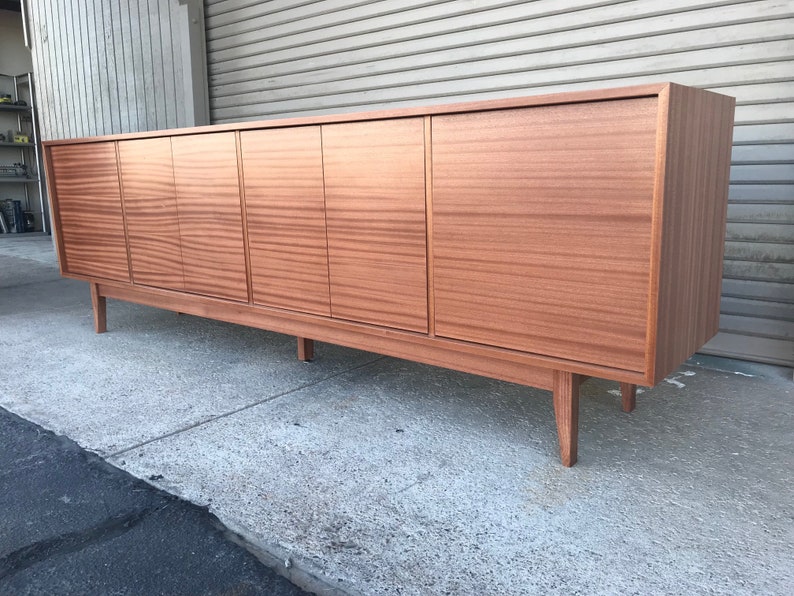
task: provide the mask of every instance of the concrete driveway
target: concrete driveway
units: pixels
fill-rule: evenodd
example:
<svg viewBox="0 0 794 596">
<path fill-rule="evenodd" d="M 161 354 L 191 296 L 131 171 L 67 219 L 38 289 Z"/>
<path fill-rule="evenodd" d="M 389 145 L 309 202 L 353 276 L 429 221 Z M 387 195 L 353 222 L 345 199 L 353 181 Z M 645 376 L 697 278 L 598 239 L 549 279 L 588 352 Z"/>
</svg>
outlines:
<svg viewBox="0 0 794 596">
<path fill-rule="evenodd" d="M 109 300 L 107 334 L 93 334 L 88 284 L 59 278 L 49 237 L 0 237 L 0 406 L 74 440 L 119 467 L 174 494 L 205 506 L 295 579 L 319 576 L 331 591 L 353 594 L 789 594 L 794 592 L 794 424 L 794 386 L 788 369 L 697 356 L 656 388 L 640 392 L 635 413 L 622 413 L 616 384 L 592 379 L 582 387 L 579 462 L 572 470 L 560 466 L 550 393 L 321 343 L 313 364 L 295 360 L 295 338 Z"/>
</svg>

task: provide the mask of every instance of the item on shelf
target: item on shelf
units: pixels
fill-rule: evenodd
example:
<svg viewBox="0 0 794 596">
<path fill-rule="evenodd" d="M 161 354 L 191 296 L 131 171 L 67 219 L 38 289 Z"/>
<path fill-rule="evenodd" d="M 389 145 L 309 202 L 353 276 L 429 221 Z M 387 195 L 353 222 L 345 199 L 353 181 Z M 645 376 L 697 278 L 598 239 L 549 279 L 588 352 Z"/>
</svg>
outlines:
<svg viewBox="0 0 794 596">
<path fill-rule="evenodd" d="M 25 226 L 25 221 L 22 208 L 22 202 L 19 200 L 5 199 L 2 204 L 2 210 L 5 216 L 7 222 L 7 226 L 12 233 L 21 233 L 26 231 Z"/>
<path fill-rule="evenodd" d="M 29 177 L 29 173 L 28 168 L 25 164 L 19 163 L 15 163 L 11 165 L 0 165 L 0 176 L 5 177 Z"/>
<path fill-rule="evenodd" d="M 0 142 L 5 142 L 6 140 L 6 135 L 2 133 L 0 133 Z"/>
<path fill-rule="evenodd" d="M 12 104 L 12 96 L 9 94 L 0 94 L 0 104 Z"/>
<path fill-rule="evenodd" d="M 14 105 L 18 106 L 25 107 L 28 105 L 24 100 L 18 100 L 14 102 Z"/>
<path fill-rule="evenodd" d="M 35 227 L 35 218 L 33 212 L 29 211 L 22 211 L 22 227 L 24 232 L 30 232 L 34 231 Z"/>
<path fill-rule="evenodd" d="M 13 140 L 14 143 L 30 143 L 30 140 L 28 136 L 20 133 L 21 134 L 18 134 L 14 135 Z"/>
<path fill-rule="evenodd" d="M 1 208 L 0 210 L 0 232 L 5 233 L 9 233 L 9 227 L 7 223 L 3 212 Z"/>
</svg>

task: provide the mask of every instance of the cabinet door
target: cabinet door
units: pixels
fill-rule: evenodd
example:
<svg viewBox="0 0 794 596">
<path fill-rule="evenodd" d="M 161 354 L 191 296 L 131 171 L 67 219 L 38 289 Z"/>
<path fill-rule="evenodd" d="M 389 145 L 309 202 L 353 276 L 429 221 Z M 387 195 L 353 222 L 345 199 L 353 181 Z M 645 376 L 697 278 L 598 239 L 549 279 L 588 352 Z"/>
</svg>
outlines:
<svg viewBox="0 0 794 596">
<path fill-rule="evenodd" d="M 98 142 L 65 146 L 54 146 L 50 148 L 50 158 L 54 179 L 50 182 L 53 186 L 57 203 L 59 235 L 65 263 L 61 264 L 64 272 L 123 281 L 129 281 L 129 268 L 119 184 L 115 142 Z"/>
<path fill-rule="evenodd" d="M 159 138 L 119 141 L 120 168 L 133 279 L 135 283 L 170 289 L 183 290 L 184 286 L 179 228 L 170 138 Z"/>
<path fill-rule="evenodd" d="M 424 136 L 423 119 L 415 118 L 392 120 L 323 125 L 322 130 L 332 314 L 335 317 L 415 331 L 427 332 L 427 303 Z"/>
<path fill-rule="evenodd" d="M 436 334 L 443 336 L 636 371 L 644 370 L 648 308 L 652 205 L 654 178 L 657 108 L 657 98 L 634 99 L 433 117 L 432 124 L 433 196 L 433 243 Z"/>
<path fill-rule="evenodd" d="M 184 276 L 185 291 L 241 301 L 248 301 L 247 277 L 243 239 L 235 133 L 230 132 L 171 137 Z"/>
<path fill-rule="evenodd" d="M 253 297 L 255 303 L 329 316 L 330 308 L 322 158 L 319 126 L 243 131 L 241 137 L 246 211 Z"/>
</svg>

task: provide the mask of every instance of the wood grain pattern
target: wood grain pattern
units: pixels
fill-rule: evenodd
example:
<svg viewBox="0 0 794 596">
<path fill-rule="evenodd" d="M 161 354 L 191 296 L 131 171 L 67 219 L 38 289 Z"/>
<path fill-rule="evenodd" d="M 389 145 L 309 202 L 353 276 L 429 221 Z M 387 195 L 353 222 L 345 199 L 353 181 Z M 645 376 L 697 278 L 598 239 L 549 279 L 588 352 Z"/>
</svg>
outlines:
<svg viewBox="0 0 794 596">
<path fill-rule="evenodd" d="M 180 227 L 185 286 L 186 291 L 242 301 L 248 300 L 236 147 L 234 132 L 171 138 Z"/>
<path fill-rule="evenodd" d="M 236 155 L 238 170 L 238 186 L 240 194 L 244 253 L 246 268 L 246 280 L 248 296 L 248 302 L 253 304 L 253 298 L 251 264 L 248 231 L 248 220 L 246 207 L 245 194 L 243 165 L 243 161 L 240 132 L 235 130 L 235 140 L 237 155 Z"/>
<path fill-rule="evenodd" d="M 433 240 L 433 194 L 432 141 L 432 119 L 429 115 L 424 117 L 425 150 L 425 207 L 426 229 L 427 276 L 428 333 L 430 337 L 435 337 L 435 288 L 433 271 L 434 263 Z"/>
<path fill-rule="evenodd" d="M 49 211 L 51 215 L 51 227 L 60 273 L 63 276 L 68 274 L 66 267 L 66 255 L 61 232 L 60 214 L 58 206 L 57 195 L 55 181 L 55 171 L 53 165 L 52 148 L 45 146 L 42 152 L 43 165 L 47 182 L 47 191 L 49 206 Z"/>
<path fill-rule="evenodd" d="M 439 335 L 636 371 L 644 371 L 657 108 L 656 97 L 598 103 L 555 106 L 433 117 L 433 234 L 436 331 Z"/>
<path fill-rule="evenodd" d="M 649 352 L 653 355 L 649 361 L 648 384 L 656 384 L 707 342 L 719 330 L 719 312 L 733 122 L 735 99 L 725 96 L 672 84 L 665 99 L 669 110 L 667 118 L 666 146 L 661 154 L 660 168 L 665 174 L 659 193 L 664 199 L 654 225 L 659 229 L 655 236 L 659 243 L 655 275 L 658 279 L 658 303 L 650 306 L 649 320 L 656 325 L 655 333 L 649 337 Z"/>
<path fill-rule="evenodd" d="M 332 315 L 336 317 L 426 333 L 428 329 L 427 318 L 424 131 L 422 118 L 326 125 L 322 127 Z"/>
<path fill-rule="evenodd" d="M 567 371 L 555 370 L 553 378 L 553 401 L 559 442 L 561 461 L 564 466 L 571 467 L 576 463 L 578 456 L 578 433 L 579 399 L 581 379 L 579 375 Z"/>
<path fill-rule="evenodd" d="M 246 131 L 240 134 L 241 142 L 253 296 L 255 303 L 330 316 L 330 306 L 323 170 L 320 130 L 319 126 L 310 127 Z"/>
<path fill-rule="evenodd" d="M 134 283 L 172 289 L 184 289 L 184 282 L 179 223 L 170 138 L 158 138 L 122 141 L 118 143 L 121 179 L 133 278 Z"/>
<path fill-rule="evenodd" d="M 77 274 L 99 278 L 129 281 L 130 275 L 121 202 L 115 144 L 111 141 L 79 145 L 51 147 L 49 164 L 53 175 L 50 181 L 52 186 L 53 206 L 57 213 L 59 242 L 65 262 L 60 264 L 64 273 Z"/>
</svg>

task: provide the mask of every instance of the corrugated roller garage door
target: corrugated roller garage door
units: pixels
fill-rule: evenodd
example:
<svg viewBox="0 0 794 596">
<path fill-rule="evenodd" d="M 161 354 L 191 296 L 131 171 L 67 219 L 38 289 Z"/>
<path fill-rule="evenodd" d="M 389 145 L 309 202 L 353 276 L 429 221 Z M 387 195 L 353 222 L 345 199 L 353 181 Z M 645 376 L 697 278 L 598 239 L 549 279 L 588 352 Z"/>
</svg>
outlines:
<svg viewBox="0 0 794 596">
<path fill-rule="evenodd" d="M 415 0 L 325 1 L 274 0 L 264 3 L 247 0 L 208 0 L 205 8 L 211 112 L 213 123 L 355 111 L 388 107 L 423 105 L 644 83 L 670 80 L 735 96 L 737 101 L 720 334 L 705 347 L 706 352 L 787 365 L 794 364 L 794 28 L 794 3 L 790 0 L 741 2 L 653 1 L 613 2 L 540 0 L 535 2 L 486 0 L 428 1 Z"/>
</svg>

